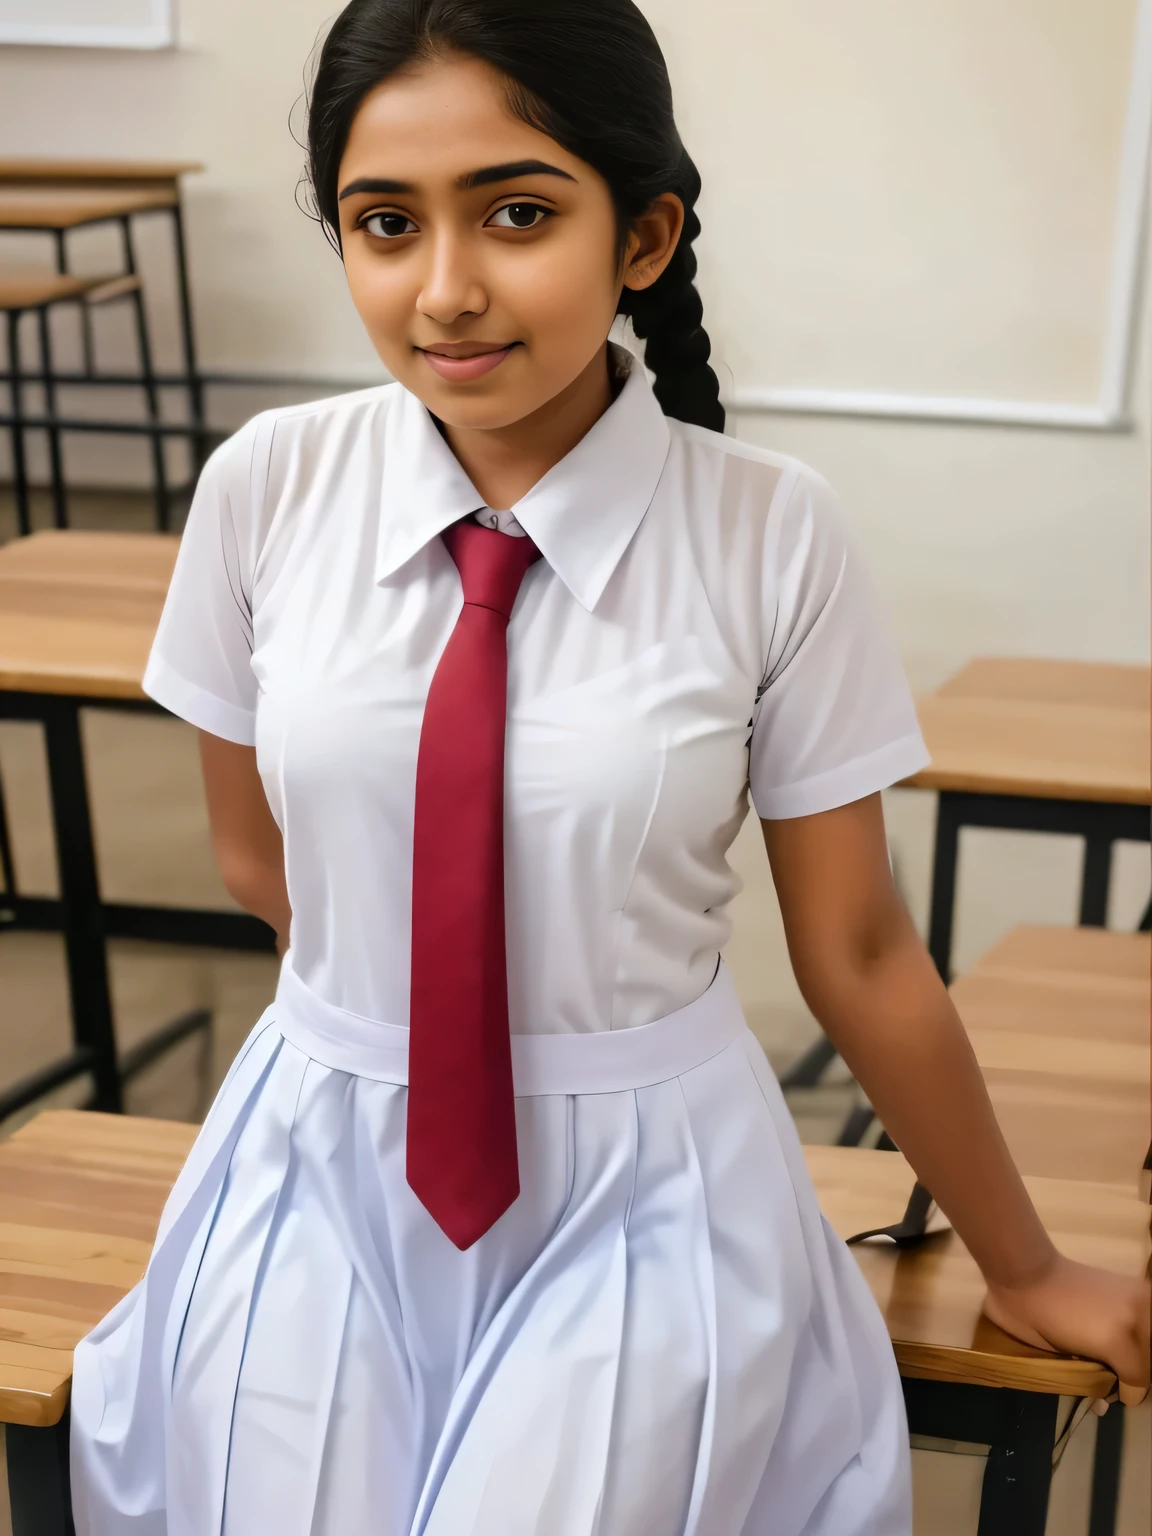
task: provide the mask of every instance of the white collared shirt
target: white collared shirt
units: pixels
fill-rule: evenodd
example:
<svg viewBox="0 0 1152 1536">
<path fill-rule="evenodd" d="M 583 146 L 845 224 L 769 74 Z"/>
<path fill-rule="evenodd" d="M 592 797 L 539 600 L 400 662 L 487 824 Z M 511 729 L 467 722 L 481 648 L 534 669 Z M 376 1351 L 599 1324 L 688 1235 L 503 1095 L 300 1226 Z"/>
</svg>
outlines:
<svg viewBox="0 0 1152 1536">
<path fill-rule="evenodd" d="M 869 794 L 920 768 L 927 760 L 898 656 L 834 497 L 824 481 L 796 461 L 665 417 L 638 365 L 605 415 L 511 510 L 543 555 L 527 574 L 509 625 L 509 715 L 506 763 L 506 916 L 512 1031 L 577 1032 L 642 1025 L 690 1002 L 707 987 L 730 931 L 728 905 L 738 886 L 725 855 L 752 801 L 762 818 L 818 813 Z M 371 1019 L 407 1024 L 413 803 L 419 729 L 430 679 L 462 605 L 459 576 L 438 535 L 483 502 L 420 401 L 396 384 L 261 414 L 212 455 L 199 484 L 144 683 L 151 696 L 198 728 L 255 748 L 270 805 L 284 836 L 293 968 L 325 1000 Z"/>
</svg>

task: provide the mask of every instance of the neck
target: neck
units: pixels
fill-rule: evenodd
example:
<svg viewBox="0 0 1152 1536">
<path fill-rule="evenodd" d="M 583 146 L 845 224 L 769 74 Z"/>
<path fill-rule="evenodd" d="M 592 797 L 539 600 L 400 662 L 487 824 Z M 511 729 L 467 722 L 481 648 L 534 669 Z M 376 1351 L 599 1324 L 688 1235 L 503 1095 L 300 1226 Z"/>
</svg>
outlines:
<svg viewBox="0 0 1152 1536">
<path fill-rule="evenodd" d="M 511 508 L 557 463 L 576 446 L 613 401 L 608 362 L 608 345 L 606 341 L 589 364 L 564 390 L 530 414 L 502 428 L 483 430 L 441 425 L 446 440 L 487 506 L 499 511 Z"/>
</svg>

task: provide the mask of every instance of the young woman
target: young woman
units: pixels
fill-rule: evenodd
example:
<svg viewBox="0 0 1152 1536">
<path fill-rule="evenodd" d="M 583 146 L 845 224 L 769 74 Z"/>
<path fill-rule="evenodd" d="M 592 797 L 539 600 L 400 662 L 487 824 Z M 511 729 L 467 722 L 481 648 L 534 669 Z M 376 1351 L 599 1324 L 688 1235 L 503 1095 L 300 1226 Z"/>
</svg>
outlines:
<svg viewBox="0 0 1152 1536">
<path fill-rule="evenodd" d="M 395 384 L 258 416 L 204 470 L 147 676 L 150 693 L 199 728 L 215 848 L 230 890 L 277 929 L 285 954 L 278 994 L 231 1069 L 169 1202 L 146 1278 L 76 1352 L 73 1485 L 79 1536 L 908 1536 L 910 1473 L 901 1392 L 884 1327 L 850 1256 L 822 1223 L 786 1107 L 719 964 L 735 882 L 725 857 L 751 799 L 761 818 L 795 969 L 808 1002 L 988 1277 L 988 1314 L 1022 1339 L 1108 1360 L 1133 1401 L 1146 1385 L 1147 1291 L 1056 1254 L 1005 1151 L 962 1029 L 891 883 L 878 791 L 925 762 L 905 681 L 831 491 L 801 464 L 727 438 L 693 280 L 698 176 L 676 133 L 664 60 L 630 0 L 352 0 L 325 42 L 310 107 L 310 181 L 364 323 Z M 629 314 L 655 380 L 606 338 L 617 314 Z"/>
</svg>

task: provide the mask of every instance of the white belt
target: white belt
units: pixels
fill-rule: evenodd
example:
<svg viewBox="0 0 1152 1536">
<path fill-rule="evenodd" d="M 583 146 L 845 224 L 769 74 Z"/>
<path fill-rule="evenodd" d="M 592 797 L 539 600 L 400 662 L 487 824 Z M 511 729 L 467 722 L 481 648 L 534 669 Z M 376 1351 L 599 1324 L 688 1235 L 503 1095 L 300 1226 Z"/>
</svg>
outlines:
<svg viewBox="0 0 1152 1536">
<path fill-rule="evenodd" d="M 722 962 L 709 988 L 694 1002 L 648 1025 L 578 1034 L 511 1035 L 513 1076 L 516 1096 L 611 1093 L 645 1087 L 683 1075 L 721 1052 L 747 1029 L 729 972 Z M 387 1083 L 408 1084 L 408 1028 L 370 1020 L 327 1003 L 312 993 L 285 961 L 270 1017 L 284 1038 L 303 1053 L 328 1068 Z"/>
</svg>

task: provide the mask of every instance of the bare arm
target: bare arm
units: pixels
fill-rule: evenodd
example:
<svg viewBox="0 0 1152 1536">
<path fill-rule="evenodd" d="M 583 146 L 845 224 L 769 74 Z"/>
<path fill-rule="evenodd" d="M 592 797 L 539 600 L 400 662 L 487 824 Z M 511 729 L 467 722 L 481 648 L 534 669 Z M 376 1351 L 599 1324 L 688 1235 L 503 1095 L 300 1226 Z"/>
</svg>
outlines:
<svg viewBox="0 0 1152 1536">
<path fill-rule="evenodd" d="M 244 909 L 266 921 L 276 931 L 278 952 L 282 955 L 288 943 L 290 912 L 284 872 L 282 838 L 267 802 L 257 768 L 255 750 L 200 731 L 200 754 L 208 807 L 214 856 L 227 890 Z"/>
<path fill-rule="evenodd" d="M 1146 1285 L 1069 1262 L 1056 1254 L 1005 1146 L 964 1027 L 893 885 L 879 795 L 822 814 L 762 824 L 795 975 L 805 999 L 872 1102 L 884 1125 L 958 1231 L 989 1282 L 987 1310 L 994 1321 L 1026 1341 L 1106 1360 L 1119 1375 L 1124 1400 L 1139 1401 L 1148 1384 L 1148 1301 Z"/>
</svg>

